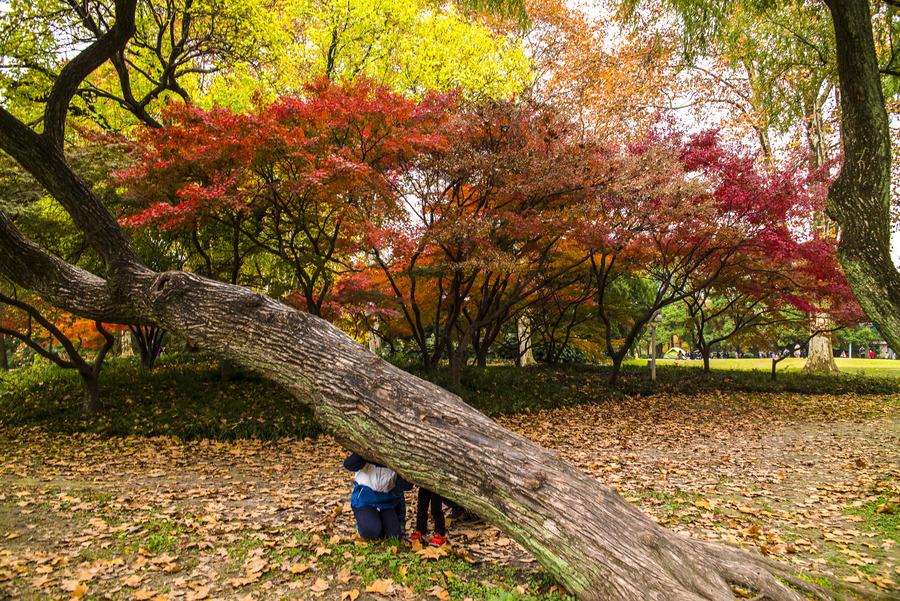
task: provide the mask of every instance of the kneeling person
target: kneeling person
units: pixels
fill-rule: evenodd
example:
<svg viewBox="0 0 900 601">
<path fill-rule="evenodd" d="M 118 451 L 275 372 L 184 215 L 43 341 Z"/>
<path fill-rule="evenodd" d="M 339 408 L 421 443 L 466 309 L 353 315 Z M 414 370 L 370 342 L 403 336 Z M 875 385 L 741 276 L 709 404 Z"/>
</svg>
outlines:
<svg viewBox="0 0 900 601">
<path fill-rule="evenodd" d="M 373 540 L 385 538 L 402 538 L 405 529 L 406 507 L 403 493 L 411 489 L 411 485 L 390 468 L 367 460 L 354 452 L 345 460 L 343 465 L 347 470 L 355 472 L 354 486 L 351 496 L 351 505 L 357 524 L 357 530 L 362 539 Z"/>
</svg>

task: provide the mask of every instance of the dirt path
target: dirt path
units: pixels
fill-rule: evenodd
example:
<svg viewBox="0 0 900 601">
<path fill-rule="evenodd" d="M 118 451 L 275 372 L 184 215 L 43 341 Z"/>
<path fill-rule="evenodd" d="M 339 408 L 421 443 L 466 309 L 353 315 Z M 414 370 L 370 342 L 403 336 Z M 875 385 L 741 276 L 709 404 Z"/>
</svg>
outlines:
<svg viewBox="0 0 900 601">
<path fill-rule="evenodd" d="M 465 524 L 451 527 L 454 561 L 481 566 L 506 565 L 515 572 L 480 569 L 444 577 L 430 590 L 430 573 L 415 580 L 421 555 L 400 553 L 385 575 L 363 567 L 393 550 L 355 546 L 347 499 L 351 475 L 339 468 L 344 452 L 329 438 L 301 441 L 180 442 L 171 439 L 63 437 L 30 430 L 0 432 L 0 598 L 79 598 L 148 599 L 313 598 L 356 599 L 351 590 L 365 598 L 471 597 L 466 591 L 510 588 L 505 599 L 526 598 L 535 590 L 523 578 L 538 568 L 516 544 L 489 526 Z M 661 396 L 515 416 L 502 421 L 618 489 L 668 527 L 692 536 L 752 547 L 816 573 L 893 595 L 900 577 L 900 399 L 737 395 Z M 449 585 L 462 577 L 480 580 L 485 587 Z"/>
</svg>

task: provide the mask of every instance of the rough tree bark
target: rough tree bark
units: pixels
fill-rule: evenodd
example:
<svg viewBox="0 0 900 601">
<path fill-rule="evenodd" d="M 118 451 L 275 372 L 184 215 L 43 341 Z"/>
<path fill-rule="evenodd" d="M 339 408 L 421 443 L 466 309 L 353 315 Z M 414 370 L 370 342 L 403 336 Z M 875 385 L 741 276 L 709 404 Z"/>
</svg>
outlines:
<svg viewBox="0 0 900 601">
<path fill-rule="evenodd" d="M 89 415 L 95 415 L 101 412 L 104 408 L 100 398 L 99 383 L 99 378 L 91 373 L 80 373 L 82 381 L 83 397 L 83 407 L 85 412 Z"/>
<path fill-rule="evenodd" d="M 67 166 L 62 153 L 64 119 L 44 119 L 45 133 L 38 135 L 0 108 L 0 145 L 55 196 L 107 265 L 107 281 L 67 265 L 24 240 L 8 222 L 0 230 L 0 269 L 20 286 L 25 283 L 67 310 L 98 319 L 117 307 L 125 323 L 154 323 L 283 385 L 311 409 L 320 423 L 347 447 L 394 468 L 404 476 L 482 515 L 515 538 L 569 589 L 584 600 L 731 600 L 733 583 L 760 592 L 759 599 L 800 601 L 804 596 L 786 583 L 827 600 L 832 594 L 795 576 L 791 568 L 738 549 L 689 539 L 662 528 L 603 484 L 565 463 L 554 454 L 505 429 L 448 392 L 388 364 L 321 318 L 297 311 L 250 290 L 183 272 L 154 273 L 143 265 L 109 212 Z M 134 27 L 134 0 L 117 0 L 113 44 L 91 45 L 65 67 L 50 97 L 49 118 L 63 113 L 79 82 L 99 64 L 97 52 L 109 55 L 126 42 Z M 32 272 L 36 264 L 56 267 L 52 274 Z M 77 281 L 59 281 L 64 272 Z M 7 270 L 14 263 L 26 271 Z"/>
<path fill-rule="evenodd" d="M 133 345 L 130 330 L 121 330 L 118 335 L 118 339 L 115 347 L 118 351 L 118 356 L 125 358 L 134 356 Z"/>
<path fill-rule="evenodd" d="M 810 373 L 834 373 L 839 371 L 834 358 L 832 334 L 829 330 L 834 329 L 831 320 L 825 315 L 818 314 L 813 317 L 813 330 L 824 332 L 811 337 L 808 346 L 808 355 L 803 370 Z"/>
<path fill-rule="evenodd" d="M 841 226 L 839 257 L 851 287 L 865 312 L 893 349 L 900 350 L 900 274 L 890 257 L 890 214 L 891 156 L 889 127 L 874 43 L 869 3 L 865 0 L 826 0 L 833 19 L 837 49 L 837 68 L 840 82 L 841 130 L 844 158 L 840 174 L 829 190 L 827 214 Z"/>
<path fill-rule="evenodd" d="M 516 321 L 518 348 L 518 352 L 516 365 L 522 367 L 537 364 L 533 354 L 532 341 L 532 335 L 531 318 L 526 314 L 522 314 Z"/>
</svg>

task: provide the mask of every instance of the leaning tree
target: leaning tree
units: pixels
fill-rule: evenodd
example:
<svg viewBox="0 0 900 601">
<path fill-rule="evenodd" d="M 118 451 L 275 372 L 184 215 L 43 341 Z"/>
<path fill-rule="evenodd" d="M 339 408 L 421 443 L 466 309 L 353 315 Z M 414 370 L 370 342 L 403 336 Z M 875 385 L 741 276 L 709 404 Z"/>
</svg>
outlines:
<svg viewBox="0 0 900 601">
<path fill-rule="evenodd" d="M 63 66 L 48 95 L 39 133 L 0 107 L 0 147 L 36 178 L 69 214 L 106 265 L 103 278 L 57 258 L 23 236 L 8 217 L 0 213 L 0 271 L 21 286 L 39 292 L 48 302 L 82 316 L 104 322 L 157 324 L 196 345 L 222 355 L 281 384 L 313 411 L 317 420 L 345 446 L 396 469 L 402 475 L 481 514 L 521 543 L 561 582 L 582 599 L 627 600 L 647 599 L 664 600 L 732 599 L 732 584 L 758 590 L 760 598 L 800 601 L 804 590 L 824 600 L 834 594 L 795 575 L 792 569 L 747 551 L 686 538 L 664 529 L 609 488 L 559 459 L 556 455 L 497 425 L 454 395 L 384 362 L 324 320 L 295 310 L 248 289 L 180 271 L 156 273 L 145 266 L 110 212 L 68 165 L 63 147 L 68 104 L 84 79 L 123 48 L 134 31 L 135 0 L 115 0 L 115 23 Z"/>
</svg>

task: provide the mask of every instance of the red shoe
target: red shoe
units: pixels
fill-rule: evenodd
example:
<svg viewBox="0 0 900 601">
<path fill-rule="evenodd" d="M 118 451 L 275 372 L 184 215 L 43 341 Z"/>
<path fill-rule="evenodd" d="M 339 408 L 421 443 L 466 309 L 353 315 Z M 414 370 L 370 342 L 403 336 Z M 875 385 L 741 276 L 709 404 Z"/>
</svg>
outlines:
<svg viewBox="0 0 900 601">
<path fill-rule="evenodd" d="M 413 543 L 417 542 L 422 543 L 424 542 L 424 537 L 421 532 L 417 530 L 411 535 L 405 538 L 409 543 Z"/>
<path fill-rule="evenodd" d="M 444 546 L 448 543 L 446 535 L 435 534 L 428 544 L 429 546 L 438 547 Z"/>
</svg>

